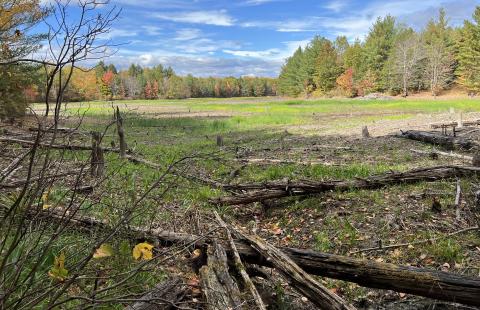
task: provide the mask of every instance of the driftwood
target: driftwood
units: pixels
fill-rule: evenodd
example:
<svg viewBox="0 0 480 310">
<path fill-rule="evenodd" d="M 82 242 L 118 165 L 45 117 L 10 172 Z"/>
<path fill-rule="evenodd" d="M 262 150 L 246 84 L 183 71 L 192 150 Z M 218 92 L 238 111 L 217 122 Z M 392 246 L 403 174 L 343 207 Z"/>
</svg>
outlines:
<svg viewBox="0 0 480 310">
<path fill-rule="evenodd" d="M 255 301 L 257 308 L 261 310 L 266 310 L 266 307 L 262 300 L 262 299 L 255 286 L 249 276 L 244 265 L 241 260 L 241 258 L 231 234 L 230 230 L 227 225 L 218 214 L 216 211 L 215 214 L 216 218 L 220 225 L 225 229 L 234 260 L 235 266 L 237 270 L 240 274 L 243 280 L 245 286 L 250 292 L 252 296 Z"/>
<path fill-rule="evenodd" d="M 474 148 L 478 148 L 478 145 L 474 142 L 468 139 L 460 137 L 448 136 L 435 132 L 408 130 L 410 131 L 403 132 L 397 136 L 404 138 L 441 146 L 449 150 L 461 149 L 462 150 L 469 150 Z"/>
<path fill-rule="evenodd" d="M 132 305 L 125 308 L 127 310 L 165 310 L 178 309 L 177 307 L 178 303 L 182 301 L 185 296 L 187 292 L 186 286 L 180 278 L 173 278 L 162 283 L 158 285 L 153 289 L 143 296 L 136 302 Z"/>
<path fill-rule="evenodd" d="M 351 310 L 355 309 L 353 306 L 349 305 L 337 295 L 331 292 L 325 287 L 319 283 L 302 269 L 283 252 L 265 241 L 256 236 L 251 236 L 240 231 L 241 230 L 236 230 L 261 256 L 270 261 L 275 268 L 292 286 L 295 289 L 305 296 L 313 303 L 321 309 L 330 310 Z"/>
<path fill-rule="evenodd" d="M 200 281 L 203 293 L 205 298 L 207 310 L 214 310 L 237 309 L 242 305 L 241 294 L 237 285 L 233 278 L 229 275 L 228 266 L 228 261 L 226 253 L 222 246 L 215 242 L 213 244 L 208 246 L 208 264 L 204 266 L 200 269 Z"/>
<path fill-rule="evenodd" d="M 472 176 L 480 173 L 480 167 L 456 166 L 439 166 L 431 168 L 417 169 L 405 172 L 388 173 L 388 174 L 374 176 L 364 179 L 316 182 L 312 181 L 284 182 L 270 182 L 257 184 L 235 185 L 225 185 L 224 190 L 243 192 L 234 196 L 222 197 L 211 202 L 222 205 L 238 205 L 245 204 L 290 196 L 302 196 L 323 193 L 333 191 L 344 191 L 364 189 L 376 189 L 399 184 L 412 184 L 420 182 L 430 182 L 439 180 Z"/>
<path fill-rule="evenodd" d="M 356 283 L 365 287 L 390 290 L 446 301 L 451 301 L 474 306 L 480 306 L 480 278 L 464 276 L 430 269 L 398 265 L 323 253 L 307 250 L 283 247 L 279 249 L 288 256 L 301 268 L 310 274 Z M 151 240 L 155 240 L 164 245 L 181 244 L 199 247 L 205 246 L 209 241 L 194 235 L 157 230 L 150 230 L 134 227 L 129 227 L 130 238 L 143 238 Z M 243 260 L 248 263 L 271 267 L 271 262 L 262 257 L 245 242 L 236 239 L 235 244 Z M 76 216 L 69 221 L 75 229 L 95 229 L 108 231 L 110 227 L 109 223 L 85 216 Z M 47 220 L 65 221 L 65 214 L 59 210 L 48 210 L 43 212 Z"/>
</svg>

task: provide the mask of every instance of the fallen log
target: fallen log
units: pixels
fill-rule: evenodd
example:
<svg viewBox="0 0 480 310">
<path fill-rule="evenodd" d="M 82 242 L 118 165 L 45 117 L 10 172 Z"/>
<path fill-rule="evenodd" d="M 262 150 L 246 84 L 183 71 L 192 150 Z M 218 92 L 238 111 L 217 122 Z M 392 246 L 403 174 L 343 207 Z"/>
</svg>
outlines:
<svg viewBox="0 0 480 310">
<path fill-rule="evenodd" d="M 226 253 L 222 246 L 215 242 L 213 244 L 208 246 L 208 264 L 204 266 L 200 269 L 200 281 L 206 304 L 206 309 L 211 310 L 239 309 L 242 303 L 240 291 L 234 279 L 230 275 L 228 269 L 228 261 Z"/>
<path fill-rule="evenodd" d="M 90 146 L 75 145 L 65 144 L 53 144 L 40 142 L 38 145 L 39 148 L 45 148 L 65 150 L 74 151 L 92 151 L 92 147 Z M 14 143 L 29 147 L 35 145 L 35 141 L 25 140 L 6 137 L 0 137 L 0 142 L 10 143 Z M 120 150 L 115 148 L 110 148 L 106 147 L 102 149 L 107 152 L 120 153 Z"/>
<path fill-rule="evenodd" d="M 173 278 L 162 283 L 158 285 L 153 289 L 143 296 L 136 302 L 132 305 L 125 308 L 127 310 L 169 310 L 178 309 L 178 303 L 182 301 L 186 294 L 187 289 L 186 286 L 180 278 Z"/>
<path fill-rule="evenodd" d="M 307 250 L 283 247 L 279 249 L 289 256 L 297 265 L 310 274 L 356 283 L 365 287 L 389 290 L 446 301 L 450 301 L 475 306 L 480 306 L 480 278 L 464 276 L 430 269 L 398 265 L 323 253 Z M 194 235 L 157 230 L 150 230 L 134 227 L 129 227 L 130 238 L 143 238 L 159 242 L 164 245 L 179 245 L 183 244 L 200 248 L 205 246 L 210 241 Z M 91 217 L 81 216 L 76 216 L 69 221 L 73 228 L 90 230 L 95 229 L 109 231 L 111 224 Z M 243 260 L 248 263 L 271 267 L 271 262 L 259 256 L 257 252 L 244 242 L 235 239 L 236 247 Z M 66 221 L 63 212 L 52 210 L 42 211 L 47 221 Z"/>
<path fill-rule="evenodd" d="M 374 176 L 364 179 L 316 182 L 312 181 L 305 181 L 291 182 L 287 181 L 240 185 L 225 185 L 224 190 L 241 192 L 241 194 L 218 198 L 210 202 L 221 205 L 239 205 L 291 196 L 302 196 L 323 193 L 333 191 L 347 191 L 351 190 L 376 189 L 399 184 L 412 184 L 420 182 L 431 182 L 440 180 L 472 176 L 480 173 L 480 167 L 458 166 L 438 166 L 429 168 L 410 170 L 412 171 L 390 173 Z"/>
<path fill-rule="evenodd" d="M 448 136 L 435 132 L 410 130 L 402 133 L 398 137 L 405 138 L 431 144 L 438 145 L 444 147 L 449 150 L 461 149 L 462 150 L 470 150 L 479 147 L 476 143 L 468 139 L 460 137 Z"/>
<path fill-rule="evenodd" d="M 355 308 L 347 303 L 341 298 L 316 281 L 314 278 L 309 275 L 294 262 L 285 253 L 256 236 L 251 236 L 236 229 L 236 232 L 263 257 L 271 262 L 274 267 L 292 286 L 296 290 L 309 299 L 313 303 L 321 309 L 330 310 L 354 310 Z"/>
</svg>

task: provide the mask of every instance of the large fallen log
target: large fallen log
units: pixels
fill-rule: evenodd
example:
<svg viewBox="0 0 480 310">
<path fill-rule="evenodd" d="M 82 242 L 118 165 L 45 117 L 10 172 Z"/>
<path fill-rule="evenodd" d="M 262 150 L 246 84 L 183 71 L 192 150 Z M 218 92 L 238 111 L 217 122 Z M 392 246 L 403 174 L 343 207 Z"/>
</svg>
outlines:
<svg viewBox="0 0 480 310">
<path fill-rule="evenodd" d="M 390 290 L 446 301 L 451 301 L 480 307 L 480 278 L 460 275 L 423 268 L 397 265 L 336 255 L 321 253 L 314 251 L 283 247 L 279 249 L 289 256 L 297 265 L 310 274 L 356 283 L 365 287 Z M 141 228 L 129 227 L 130 238 L 143 238 L 158 242 L 163 245 L 182 244 L 198 247 L 204 247 L 210 241 L 190 234 L 176 233 L 159 230 L 149 230 Z M 257 252 L 244 242 L 236 240 L 235 245 L 243 260 L 249 263 L 271 267 L 272 263 L 260 256 Z M 73 228 L 90 230 L 92 229 L 109 231 L 110 224 L 90 217 L 82 216 L 76 216 L 70 220 Z M 47 220 L 65 221 L 65 217 L 62 212 L 49 210 L 42 212 Z"/>
<path fill-rule="evenodd" d="M 242 304 L 241 293 L 234 279 L 230 275 L 228 269 L 228 259 L 225 251 L 223 247 L 214 241 L 213 244 L 208 246 L 208 263 L 200 269 L 200 281 L 203 293 L 205 298 L 207 310 L 239 309 Z"/>
<path fill-rule="evenodd" d="M 275 268 L 292 286 L 296 290 L 309 299 L 313 303 L 321 309 L 330 310 L 354 310 L 355 308 L 347 303 L 341 298 L 319 283 L 302 269 L 287 255 L 280 250 L 258 237 L 246 234 L 239 230 L 235 231 L 242 236 L 244 240 L 250 244 L 260 255 L 272 263 Z"/>
<path fill-rule="evenodd" d="M 464 138 L 444 135 L 440 133 L 436 132 L 422 131 L 410 130 L 397 135 L 400 137 L 423 142 L 427 143 L 441 146 L 449 150 L 453 150 L 457 149 L 464 150 L 469 150 L 480 146 L 471 140 Z"/>
<path fill-rule="evenodd" d="M 323 193 L 333 191 L 343 191 L 369 189 L 376 189 L 399 184 L 412 184 L 420 182 L 431 182 L 440 180 L 472 176 L 480 173 L 480 167 L 458 166 L 439 166 L 429 168 L 410 170 L 412 171 L 390 173 L 374 176 L 364 179 L 345 180 L 335 181 L 302 181 L 292 182 L 286 181 L 261 183 L 241 185 L 225 185 L 224 189 L 230 191 L 236 191 L 241 193 L 233 196 L 222 197 L 211 201 L 213 203 L 223 205 L 238 205 L 245 204 L 290 196 L 302 196 Z"/>
</svg>

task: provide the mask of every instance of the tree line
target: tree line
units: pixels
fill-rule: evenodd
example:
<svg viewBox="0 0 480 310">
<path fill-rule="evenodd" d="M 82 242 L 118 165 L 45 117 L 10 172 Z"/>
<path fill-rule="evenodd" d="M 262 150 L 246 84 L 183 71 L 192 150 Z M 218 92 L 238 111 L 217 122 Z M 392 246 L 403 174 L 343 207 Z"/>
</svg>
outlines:
<svg viewBox="0 0 480 310">
<path fill-rule="evenodd" d="M 441 9 L 438 18 L 430 20 L 424 29 L 419 31 L 400 23 L 393 16 L 379 17 L 374 23 L 364 41 L 357 40 L 350 44 L 345 36 L 339 36 L 333 41 L 317 35 L 305 48 L 299 47 L 282 68 L 278 83 L 278 90 L 280 94 L 292 96 L 337 95 L 352 97 L 365 95 L 374 92 L 386 92 L 396 95 L 400 94 L 406 97 L 412 92 L 429 90 L 434 97 L 455 84 L 461 84 L 472 96 L 480 92 L 480 5 L 473 14 L 473 21 L 466 20 L 462 27 L 450 27 L 445 10 Z"/>
<path fill-rule="evenodd" d="M 126 70 L 119 70 L 112 64 L 107 65 L 102 61 L 92 70 L 87 70 L 76 68 L 64 95 L 66 101 L 74 101 L 111 100 L 134 99 L 178 99 L 212 97 L 218 98 L 241 97 L 275 96 L 277 93 L 276 78 L 242 77 L 238 78 L 232 77 L 219 78 L 211 77 L 207 78 L 195 77 L 191 75 L 183 76 L 176 75 L 172 68 L 159 65 L 149 68 L 133 64 Z M 41 100 L 44 96 L 44 82 L 42 76 L 38 75 L 37 81 L 28 86 L 25 92 L 28 101 L 33 102 Z"/>
</svg>

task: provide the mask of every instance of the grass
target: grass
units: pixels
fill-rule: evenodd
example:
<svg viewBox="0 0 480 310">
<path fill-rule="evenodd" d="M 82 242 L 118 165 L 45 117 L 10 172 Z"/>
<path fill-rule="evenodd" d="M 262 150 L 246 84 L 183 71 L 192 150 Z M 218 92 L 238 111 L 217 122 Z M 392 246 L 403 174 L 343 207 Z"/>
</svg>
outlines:
<svg viewBox="0 0 480 310">
<path fill-rule="evenodd" d="M 161 171 L 176 159 L 193 154 L 209 154 L 190 161 L 178 168 L 222 182 L 228 182 L 232 171 L 240 169 L 233 183 L 266 182 L 276 180 L 348 180 L 443 163 L 412 155 L 409 148 L 426 149 L 430 147 L 403 140 L 374 139 L 360 140 L 351 137 L 319 136 L 317 131 L 292 133 L 290 129 L 300 126 L 325 126 L 324 131 L 330 133 L 374 122 L 391 122 L 407 120 L 419 113 L 448 112 L 452 107 L 457 111 L 480 111 L 480 100 L 412 100 L 370 101 L 330 99 L 326 100 L 286 100 L 233 98 L 235 99 L 212 99 L 133 101 L 113 102 L 124 110 L 127 143 L 137 155 L 161 165 L 163 169 L 157 170 L 128 162 L 119 162 L 117 154 L 106 154 L 108 172 L 116 174 L 101 187 L 108 194 L 99 198 L 101 207 L 91 211 L 94 215 L 114 223 L 125 209 L 161 175 Z M 157 221 L 166 230 L 191 223 L 178 223 L 180 216 L 199 206 L 201 211 L 215 208 L 223 214 L 232 215 L 239 224 L 256 226 L 253 215 L 259 218 L 259 233 L 272 242 L 281 242 L 283 236 L 276 237 L 268 233 L 268 225 L 278 222 L 293 240 L 288 245 L 315 249 L 319 251 L 346 255 L 353 249 L 372 247 L 379 238 L 389 244 L 419 240 L 431 237 L 417 231 L 422 227 L 440 226 L 439 235 L 456 226 L 454 210 L 448 207 L 451 203 L 451 195 L 439 196 L 441 203 L 446 207 L 445 214 L 437 215 L 430 211 L 431 198 L 417 200 L 409 197 L 412 193 L 420 194 L 432 189 L 453 194 L 452 182 L 423 183 L 412 185 L 399 185 L 376 191 L 356 190 L 343 193 L 334 192 L 312 197 L 293 197 L 282 200 L 277 208 L 263 212 L 258 205 L 247 208 L 212 207 L 208 199 L 227 194 L 195 181 L 171 176 L 143 202 L 132 225 L 145 226 Z M 468 244 L 479 244 L 478 237 L 469 239 L 447 238 L 411 251 L 402 249 L 402 256 L 391 258 L 388 253 L 377 253 L 388 261 L 400 264 L 409 264 L 424 252 L 439 262 L 457 262 L 465 258 L 464 252 Z M 71 104 L 67 110 L 70 115 L 85 115 L 83 130 L 98 130 L 112 119 L 111 103 L 92 102 L 81 104 Z M 245 167 L 237 159 L 250 157 L 284 159 L 298 162 L 298 164 L 250 164 Z M 115 128 L 109 128 L 104 141 L 105 146 L 117 140 Z M 287 148 L 308 148 L 315 145 L 328 147 L 319 151 L 301 151 L 289 152 Z M 67 152 L 68 159 L 79 160 L 89 158 L 85 152 Z M 61 202 L 65 189 L 59 188 L 52 192 L 52 202 Z M 354 297 L 365 290 L 345 286 L 349 296 Z M 220 149 L 216 144 L 216 135 L 222 135 L 226 146 Z M 334 163 L 309 165 L 301 164 L 311 159 Z M 349 146 L 353 151 L 329 149 L 328 145 Z M 146 275 L 146 282 L 153 283 L 158 279 Z M 397 222 L 406 222 L 406 227 L 396 228 Z M 173 185 L 164 193 L 170 181 Z M 165 275 L 159 270 L 159 278 Z M 464 193 L 469 190 L 463 186 Z"/>
</svg>

